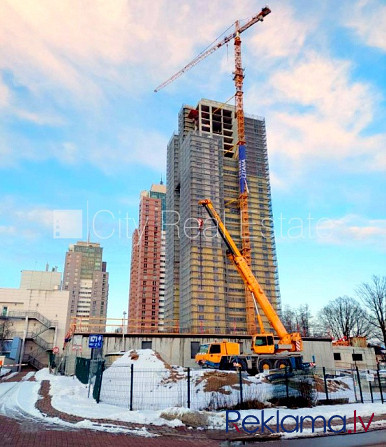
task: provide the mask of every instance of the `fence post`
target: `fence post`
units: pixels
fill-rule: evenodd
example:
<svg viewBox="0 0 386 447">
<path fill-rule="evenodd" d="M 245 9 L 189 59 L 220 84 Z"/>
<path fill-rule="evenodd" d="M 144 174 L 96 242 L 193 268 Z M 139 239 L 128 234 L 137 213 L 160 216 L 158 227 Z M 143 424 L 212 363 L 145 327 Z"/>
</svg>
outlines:
<svg viewBox="0 0 386 447">
<path fill-rule="evenodd" d="M 382 405 L 384 402 L 383 393 L 381 381 L 379 370 L 379 362 L 377 365 L 377 374 L 379 386 L 381 399 Z"/>
<path fill-rule="evenodd" d="M 363 399 L 363 395 L 362 390 L 360 377 L 359 373 L 358 366 L 356 366 L 357 377 L 359 388 L 361 400 L 361 403 L 364 403 Z"/>
<path fill-rule="evenodd" d="M 134 365 L 132 362 L 131 367 L 130 384 L 130 403 L 129 408 L 131 412 L 133 409 L 133 387 L 134 379 L 133 381 L 134 371 Z"/>
<path fill-rule="evenodd" d="M 92 361 L 94 360 L 90 359 L 88 368 L 88 399 L 90 396 L 91 381 L 92 367 L 91 369 Z"/>
<path fill-rule="evenodd" d="M 239 371 L 239 378 L 240 394 L 240 407 L 244 406 L 243 405 L 243 391 L 242 374 L 242 369 L 240 366 Z"/>
<path fill-rule="evenodd" d="M 286 392 L 286 396 L 288 400 L 289 397 L 289 385 L 288 374 L 287 370 L 288 372 L 288 368 L 286 365 L 285 370 L 285 378 Z"/>
<path fill-rule="evenodd" d="M 329 402 L 329 398 L 327 382 L 325 370 L 325 367 L 323 367 L 323 374 L 325 390 L 326 398 L 328 404 Z"/>
<path fill-rule="evenodd" d="M 373 394 L 372 386 L 371 381 L 368 381 L 370 392 L 371 398 L 371 402 L 374 403 Z M 368 369 L 368 374 L 370 374 L 370 372 Z"/>
<path fill-rule="evenodd" d="M 102 361 L 100 375 L 99 388 L 98 390 L 96 402 L 99 403 L 100 401 L 101 388 L 102 386 L 103 375 L 105 368 L 105 361 Z"/>
<path fill-rule="evenodd" d="M 187 369 L 187 407 L 190 408 L 191 404 L 191 382 L 190 384 L 191 378 L 191 371 L 189 366 Z"/>
</svg>

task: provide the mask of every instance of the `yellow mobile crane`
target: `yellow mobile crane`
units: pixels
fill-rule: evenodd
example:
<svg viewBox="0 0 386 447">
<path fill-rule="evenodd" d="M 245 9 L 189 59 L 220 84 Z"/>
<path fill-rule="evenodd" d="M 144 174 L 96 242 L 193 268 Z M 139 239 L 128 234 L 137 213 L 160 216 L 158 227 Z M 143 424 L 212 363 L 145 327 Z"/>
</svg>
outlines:
<svg viewBox="0 0 386 447">
<path fill-rule="evenodd" d="M 227 256 L 235 266 L 254 299 L 257 317 L 261 332 L 253 335 L 251 341 L 252 355 L 240 354 L 240 344 L 224 341 L 220 343 L 213 343 L 201 346 L 196 357 L 196 362 L 203 366 L 224 369 L 232 369 L 235 364 L 251 372 L 263 371 L 264 369 L 281 368 L 289 367 L 295 369 L 302 369 L 302 358 L 303 342 L 299 332 L 288 333 L 276 312 L 260 286 L 245 258 L 238 249 L 209 198 L 199 202 L 206 210 L 214 223 L 227 248 Z M 258 312 L 257 302 L 280 340 L 275 341 L 273 333 L 266 333 L 260 316 Z"/>
</svg>

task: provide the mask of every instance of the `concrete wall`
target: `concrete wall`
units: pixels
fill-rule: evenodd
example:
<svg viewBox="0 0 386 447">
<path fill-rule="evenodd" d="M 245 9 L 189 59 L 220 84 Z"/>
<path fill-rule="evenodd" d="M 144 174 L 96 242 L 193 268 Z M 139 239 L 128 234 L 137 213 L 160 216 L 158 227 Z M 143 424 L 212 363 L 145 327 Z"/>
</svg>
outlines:
<svg viewBox="0 0 386 447">
<path fill-rule="evenodd" d="M 64 337 L 68 327 L 67 311 L 69 302 L 69 291 L 47 290 L 36 290 L 22 289 L 0 288 L 0 313 L 12 315 L 12 312 L 17 312 L 21 317 L 27 312 L 37 312 L 52 322 L 57 322 L 57 329 L 56 334 L 54 329 L 47 329 L 40 321 L 35 318 L 9 318 L 11 333 L 12 337 L 24 337 L 24 331 L 27 333 L 38 333 L 44 330 L 39 336 L 49 343 L 62 347 L 64 342 Z M 28 354 L 39 351 L 39 355 L 34 355 L 38 360 L 46 363 L 48 356 L 46 352 L 40 350 L 32 339 L 25 343 L 24 353 Z"/>
<path fill-rule="evenodd" d="M 351 367 L 358 366 L 359 369 L 377 369 L 377 363 L 374 348 L 369 348 L 346 346 L 333 346 L 333 353 L 339 355 L 340 355 L 340 360 L 335 360 L 334 362 L 336 369 L 351 369 Z M 353 358 L 353 354 L 358 354 L 362 355 L 362 360 L 355 361 Z"/>
<path fill-rule="evenodd" d="M 173 365 L 180 365 L 186 367 L 197 367 L 191 352 L 191 342 L 208 343 L 215 341 L 220 341 L 224 338 L 218 338 L 208 335 L 175 334 L 171 335 L 152 334 L 148 336 L 141 334 L 136 335 L 130 334 L 125 334 L 124 338 L 122 334 L 104 334 L 103 355 L 121 351 L 127 351 L 131 349 L 142 349 L 144 342 L 151 342 L 151 348 L 159 353 L 164 360 Z M 331 343 L 331 339 L 308 339 L 304 341 L 304 361 L 313 361 L 313 355 L 318 366 L 324 366 L 327 368 L 334 368 L 334 363 Z M 66 370 L 69 375 L 74 373 L 75 358 L 78 352 L 78 356 L 90 358 L 91 352 L 88 346 L 88 334 L 79 334 L 75 336 L 75 341 L 81 345 L 82 351 L 73 351 L 74 338 L 67 344 L 65 353 L 68 362 Z M 244 355 L 250 353 L 250 339 L 245 336 L 228 336 L 227 339 L 241 343 Z"/>
<path fill-rule="evenodd" d="M 23 270 L 21 273 L 20 289 L 25 289 L 51 290 L 60 290 L 61 286 L 61 273 L 56 271 L 39 271 Z"/>
</svg>

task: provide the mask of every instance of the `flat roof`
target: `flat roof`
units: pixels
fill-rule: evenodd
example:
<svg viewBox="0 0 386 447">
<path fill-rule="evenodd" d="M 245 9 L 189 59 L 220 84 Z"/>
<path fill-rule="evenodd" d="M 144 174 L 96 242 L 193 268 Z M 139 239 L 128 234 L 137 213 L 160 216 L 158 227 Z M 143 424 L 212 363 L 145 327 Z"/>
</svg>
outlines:
<svg viewBox="0 0 386 447">
<path fill-rule="evenodd" d="M 132 338 L 136 337 L 145 338 L 188 338 L 205 339 L 209 338 L 218 339 L 218 341 L 222 341 L 224 339 L 240 339 L 247 340 L 251 338 L 251 336 L 245 334 L 241 335 L 233 334 L 208 334 L 186 333 L 125 333 L 124 336 L 126 338 Z M 303 341 L 307 341 L 332 342 L 332 338 L 326 337 L 302 337 Z M 124 334 L 120 333 L 110 332 L 100 333 L 105 337 L 117 337 L 122 338 Z M 84 332 L 75 332 L 74 335 L 82 335 L 87 337 L 91 334 L 95 334 L 95 332 L 86 333 Z"/>
</svg>

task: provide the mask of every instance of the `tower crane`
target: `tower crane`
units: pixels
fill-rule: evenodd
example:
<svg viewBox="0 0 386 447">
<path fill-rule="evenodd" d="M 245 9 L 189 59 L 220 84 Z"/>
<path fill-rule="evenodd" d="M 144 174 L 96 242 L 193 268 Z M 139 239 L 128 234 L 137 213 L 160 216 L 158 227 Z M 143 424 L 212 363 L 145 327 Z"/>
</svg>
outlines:
<svg viewBox="0 0 386 447">
<path fill-rule="evenodd" d="M 235 61 L 234 80 L 236 92 L 235 95 L 235 105 L 238 136 L 237 148 L 238 146 L 239 174 L 239 195 L 240 217 L 242 244 L 242 254 L 249 266 L 251 265 L 251 251 L 249 221 L 248 202 L 248 193 L 246 157 L 245 124 L 243 102 L 243 89 L 244 71 L 242 67 L 241 46 L 241 40 L 240 35 L 257 22 L 262 22 L 271 11 L 268 7 L 264 7 L 259 13 L 254 16 L 241 27 L 238 19 L 235 23 L 235 31 L 231 34 L 222 39 L 219 43 L 214 44 L 202 52 L 190 62 L 164 82 L 153 91 L 158 92 L 181 76 L 187 71 L 211 54 L 231 41 L 234 40 L 234 57 Z M 245 289 L 246 305 L 246 314 L 247 330 L 248 334 L 254 334 L 257 330 L 254 300 L 250 291 L 247 286 Z"/>
</svg>

